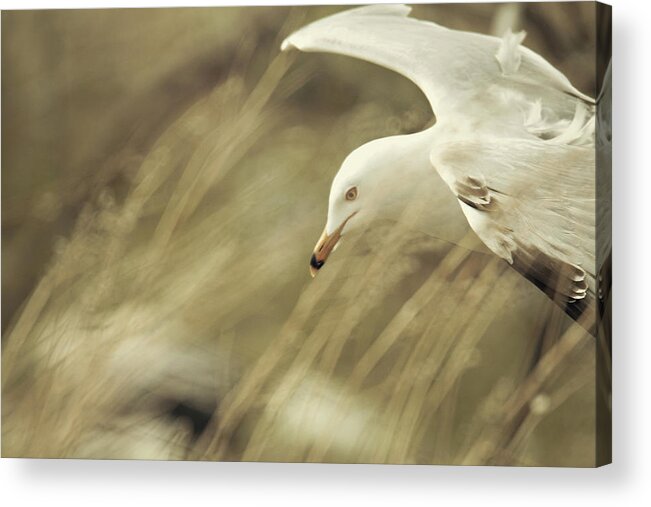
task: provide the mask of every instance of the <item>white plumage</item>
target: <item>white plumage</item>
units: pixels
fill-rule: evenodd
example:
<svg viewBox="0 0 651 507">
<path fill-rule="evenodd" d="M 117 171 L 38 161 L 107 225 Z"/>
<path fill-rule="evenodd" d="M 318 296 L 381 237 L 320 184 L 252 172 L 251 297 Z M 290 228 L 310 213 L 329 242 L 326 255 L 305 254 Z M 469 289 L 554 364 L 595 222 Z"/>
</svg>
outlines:
<svg viewBox="0 0 651 507">
<path fill-rule="evenodd" d="M 525 34 L 508 31 L 503 38 L 447 29 L 437 24 L 407 17 L 411 9 L 403 5 L 378 5 L 349 10 L 315 22 L 290 35 L 281 47 L 343 54 L 378 64 L 404 75 L 422 89 L 436 116 L 436 124 L 424 132 L 374 141 L 359 148 L 347 158 L 336 177 L 330 194 L 328 223 L 312 259 L 313 272 L 321 267 L 340 236 L 368 220 L 369 210 L 391 209 L 417 181 L 437 172 L 456 197 L 471 227 L 490 249 L 531 280 L 575 318 L 594 302 L 595 282 L 595 101 L 575 88 L 565 76 L 539 55 L 521 45 Z"/>
</svg>

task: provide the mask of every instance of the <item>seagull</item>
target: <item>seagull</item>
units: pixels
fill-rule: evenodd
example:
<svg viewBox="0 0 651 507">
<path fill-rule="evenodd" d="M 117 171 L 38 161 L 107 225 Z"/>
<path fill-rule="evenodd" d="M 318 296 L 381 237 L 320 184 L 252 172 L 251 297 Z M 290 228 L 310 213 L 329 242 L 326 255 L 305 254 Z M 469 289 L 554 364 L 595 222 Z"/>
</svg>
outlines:
<svg viewBox="0 0 651 507">
<path fill-rule="evenodd" d="M 362 145 L 347 156 L 333 180 L 329 196 L 327 223 L 310 259 L 310 273 L 314 278 L 344 234 L 366 227 L 376 215 L 397 217 L 423 182 L 435 177 L 452 192 L 468 223 L 487 248 L 536 285 L 576 321 L 595 301 L 595 100 L 576 89 L 564 75 L 541 56 L 522 45 L 525 34 L 508 31 L 502 38 L 445 28 L 437 24 L 409 17 L 411 8 L 404 5 L 374 5 L 344 11 L 319 20 L 296 31 L 283 41 L 280 49 L 341 54 L 378 64 L 407 77 L 423 91 L 436 117 L 435 125 L 418 133 L 381 138 Z"/>
</svg>

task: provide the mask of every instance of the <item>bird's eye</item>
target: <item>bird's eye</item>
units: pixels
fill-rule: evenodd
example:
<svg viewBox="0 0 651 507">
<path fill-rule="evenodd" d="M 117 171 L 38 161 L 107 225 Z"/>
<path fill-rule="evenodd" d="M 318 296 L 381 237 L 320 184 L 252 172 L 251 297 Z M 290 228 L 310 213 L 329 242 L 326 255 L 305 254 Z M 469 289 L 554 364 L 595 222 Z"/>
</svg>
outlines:
<svg viewBox="0 0 651 507">
<path fill-rule="evenodd" d="M 346 191 L 345 195 L 345 199 L 349 201 L 353 201 L 357 198 L 358 192 L 357 187 L 351 187 Z"/>
</svg>

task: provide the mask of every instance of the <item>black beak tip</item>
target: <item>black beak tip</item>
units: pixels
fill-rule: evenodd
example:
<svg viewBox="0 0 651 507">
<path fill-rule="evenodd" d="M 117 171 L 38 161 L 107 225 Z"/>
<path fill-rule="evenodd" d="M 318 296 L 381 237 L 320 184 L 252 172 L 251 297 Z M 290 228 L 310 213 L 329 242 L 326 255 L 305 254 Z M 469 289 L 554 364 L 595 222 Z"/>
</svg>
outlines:
<svg viewBox="0 0 651 507">
<path fill-rule="evenodd" d="M 325 262 L 317 260 L 315 254 L 312 254 L 310 261 L 310 266 L 317 270 L 318 270 L 323 266 Z"/>
</svg>

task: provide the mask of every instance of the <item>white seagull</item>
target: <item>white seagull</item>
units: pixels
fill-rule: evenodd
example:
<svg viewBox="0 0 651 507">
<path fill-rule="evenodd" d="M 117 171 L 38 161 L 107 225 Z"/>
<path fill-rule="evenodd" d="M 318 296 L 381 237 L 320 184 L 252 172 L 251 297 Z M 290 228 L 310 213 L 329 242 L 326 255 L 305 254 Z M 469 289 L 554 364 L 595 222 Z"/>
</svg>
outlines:
<svg viewBox="0 0 651 507">
<path fill-rule="evenodd" d="M 337 53 L 373 62 L 406 76 L 424 92 L 436 116 L 435 125 L 419 133 L 381 138 L 359 147 L 345 159 L 331 186 L 326 227 L 314 250 L 309 267 L 314 277 L 344 233 L 366 226 L 376 214 L 397 216 L 424 180 L 439 175 L 456 198 L 470 226 L 489 249 L 527 277 L 575 319 L 595 303 L 595 100 L 577 90 L 568 79 L 541 56 L 521 45 L 525 33 L 508 33 L 502 38 L 448 29 L 437 24 L 408 17 L 411 8 L 404 5 L 375 5 L 344 11 L 317 21 L 293 33 L 282 43 L 282 49 L 295 48 L 302 51 Z"/>
</svg>

